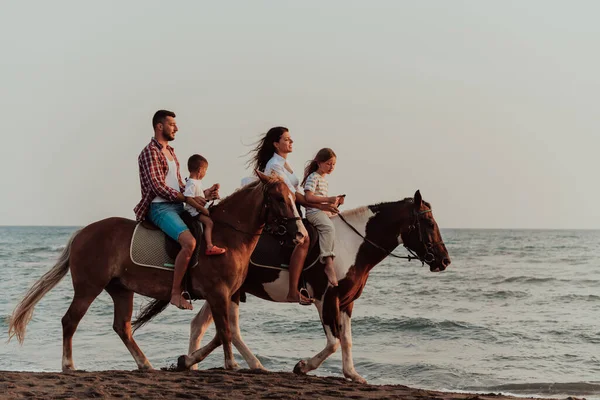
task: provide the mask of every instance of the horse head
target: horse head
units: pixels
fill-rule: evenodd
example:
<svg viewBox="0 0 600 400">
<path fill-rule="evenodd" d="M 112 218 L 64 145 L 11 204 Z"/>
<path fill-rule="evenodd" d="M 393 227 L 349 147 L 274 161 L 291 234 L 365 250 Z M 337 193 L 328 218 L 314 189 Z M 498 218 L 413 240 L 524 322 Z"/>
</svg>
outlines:
<svg viewBox="0 0 600 400">
<path fill-rule="evenodd" d="M 367 237 L 378 247 L 390 253 L 400 242 L 421 261 L 430 266 L 430 270 L 434 272 L 445 270 L 451 261 L 446 248 L 442 240 L 438 226 L 433 216 L 430 204 L 424 201 L 418 189 L 413 197 L 401 201 L 384 203 L 369 207 L 375 214 L 367 225 Z"/>
<path fill-rule="evenodd" d="M 404 246 L 416 253 L 419 259 L 430 266 L 430 270 L 434 272 L 445 270 L 451 262 L 436 221 L 433 216 L 431 205 L 423 200 L 419 190 L 417 190 L 411 205 L 409 201 L 409 222 L 408 227 L 401 232 L 401 236 Z"/>
<path fill-rule="evenodd" d="M 308 235 L 295 204 L 295 194 L 290 191 L 287 185 L 281 178 L 274 176 L 268 176 L 256 170 L 256 173 L 263 185 L 265 200 L 265 231 L 278 236 L 287 236 L 292 238 L 294 245 L 301 244 Z"/>
</svg>

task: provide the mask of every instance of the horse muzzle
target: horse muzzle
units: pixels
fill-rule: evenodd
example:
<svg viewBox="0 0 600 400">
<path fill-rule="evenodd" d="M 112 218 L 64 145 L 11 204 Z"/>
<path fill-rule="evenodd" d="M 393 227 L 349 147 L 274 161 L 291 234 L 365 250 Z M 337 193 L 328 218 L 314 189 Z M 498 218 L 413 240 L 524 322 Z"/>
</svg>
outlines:
<svg viewBox="0 0 600 400">
<path fill-rule="evenodd" d="M 433 272 L 439 272 L 444 271 L 451 263 L 451 259 L 447 256 L 443 257 L 442 257 L 440 262 L 436 262 L 437 258 L 431 261 L 433 262 L 429 263 L 428 263 L 430 267 L 430 271 Z"/>
</svg>

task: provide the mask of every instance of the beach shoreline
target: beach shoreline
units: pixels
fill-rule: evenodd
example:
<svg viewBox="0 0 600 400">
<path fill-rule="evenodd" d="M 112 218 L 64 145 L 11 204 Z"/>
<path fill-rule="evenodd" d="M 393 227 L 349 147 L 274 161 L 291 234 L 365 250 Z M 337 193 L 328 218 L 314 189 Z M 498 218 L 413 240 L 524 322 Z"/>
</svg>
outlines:
<svg viewBox="0 0 600 400">
<path fill-rule="evenodd" d="M 0 399 L 177 399 L 225 399 L 229 398 L 244 399 L 394 399 L 484 400 L 491 399 L 498 400 L 521 399 L 526 397 L 514 397 L 497 393 L 457 393 L 426 390 L 399 385 L 374 385 L 354 383 L 338 377 L 326 377 L 299 375 L 285 372 L 268 372 L 247 370 L 231 371 L 220 369 L 178 372 L 156 370 L 150 371 L 79 371 L 66 373 L 54 372 L 0 371 Z"/>
</svg>

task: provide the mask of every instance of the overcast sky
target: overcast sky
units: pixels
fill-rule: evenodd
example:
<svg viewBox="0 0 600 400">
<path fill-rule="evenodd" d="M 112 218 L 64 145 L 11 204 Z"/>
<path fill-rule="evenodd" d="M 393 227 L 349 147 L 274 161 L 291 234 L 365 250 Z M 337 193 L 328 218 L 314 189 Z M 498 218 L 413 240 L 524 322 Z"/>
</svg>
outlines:
<svg viewBox="0 0 600 400">
<path fill-rule="evenodd" d="M 338 155 L 337 168 L 329 179 L 331 194 L 347 193 L 347 208 L 410 197 L 418 188 L 431 205 L 441 228 L 600 228 L 599 136 L 600 64 L 600 2 L 592 1 L 226 1 L 87 1 L 29 2 L 3 1 L 0 16 L 0 113 L 5 140 L 0 163 L 4 178 L 0 200 L 0 225 L 83 225 L 112 215 L 133 218 L 132 210 L 140 198 L 137 157 L 152 135 L 151 117 L 158 108 L 174 110 L 180 130 L 173 144 L 183 167 L 190 154 L 201 153 L 211 162 L 205 184 L 222 183 L 222 194 L 230 194 L 249 173 L 244 167 L 248 145 L 274 125 L 288 126 L 296 145 L 289 160 L 300 176 L 304 163 L 323 147 L 332 147 Z"/>
</svg>

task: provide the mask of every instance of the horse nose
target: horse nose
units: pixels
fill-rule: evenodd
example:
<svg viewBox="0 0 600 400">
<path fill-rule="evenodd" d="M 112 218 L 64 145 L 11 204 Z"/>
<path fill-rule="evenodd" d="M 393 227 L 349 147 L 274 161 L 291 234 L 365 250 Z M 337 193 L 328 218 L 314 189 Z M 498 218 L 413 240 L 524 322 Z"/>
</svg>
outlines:
<svg viewBox="0 0 600 400">
<path fill-rule="evenodd" d="M 451 264 L 451 260 L 448 258 L 444 258 L 442 261 L 442 266 L 443 264 L 444 268 L 446 268 Z"/>
</svg>

